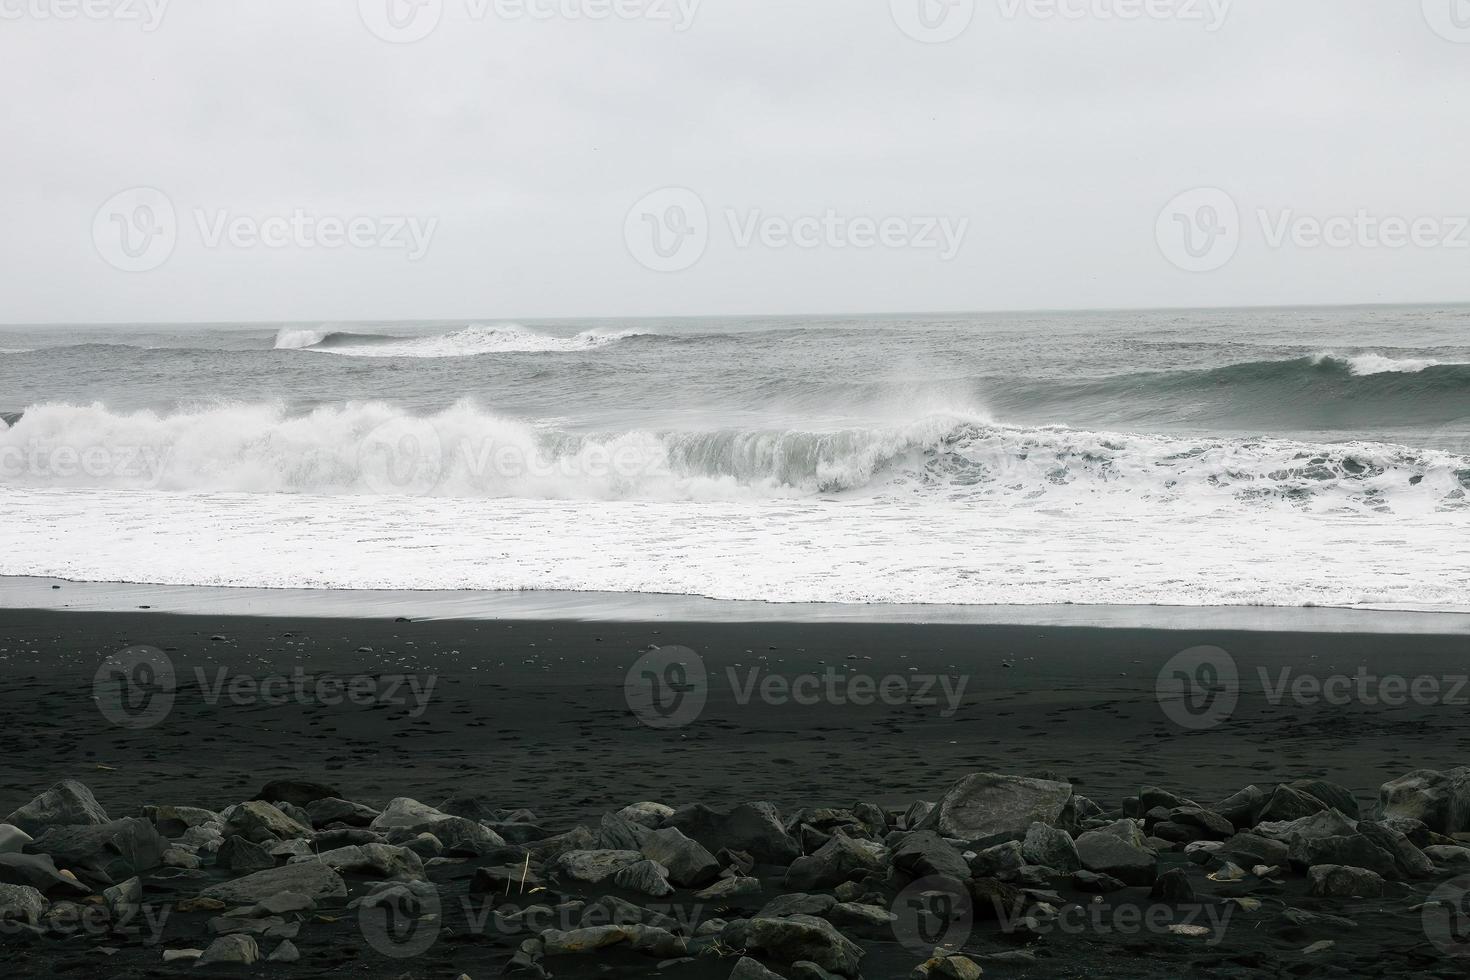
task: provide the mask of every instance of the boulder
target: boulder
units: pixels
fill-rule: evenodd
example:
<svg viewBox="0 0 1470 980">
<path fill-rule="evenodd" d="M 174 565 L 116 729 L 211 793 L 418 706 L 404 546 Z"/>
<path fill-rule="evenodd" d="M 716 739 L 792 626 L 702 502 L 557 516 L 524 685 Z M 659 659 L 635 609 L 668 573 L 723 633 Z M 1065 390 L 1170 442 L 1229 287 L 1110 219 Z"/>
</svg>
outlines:
<svg viewBox="0 0 1470 980">
<path fill-rule="evenodd" d="M 219 936 L 213 941 L 196 962 L 196 967 L 219 964 L 252 965 L 260 961 L 260 950 L 256 939 L 252 936 L 237 934 Z"/>
<path fill-rule="evenodd" d="M 473 820 L 451 816 L 441 820 L 434 820 L 414 828 L 410 828 L 404 833 L 416 836 L 429 832 L 440 842 L 447 853 L 475 856 L 489 852 L 494 849 L 506 846 L 506 841 L 494 831 Z"/>
<path fill-rule="evenodd" d="M 1076 849 L 1082 864 L 1087 870 L 1113 876 L 1133 886 L 1150 886 L 1157 876 L 1157 857 L 1149 851 L 1106 831 L 1098 830 L 1082 834 L 1076 841 Z"/>
<path fill-rule="evenodd" d="M 367 827 L 380 815 L 379 811 L 362 804 L 333 797 L 317 799 L 304 806 L 313 827 L 321 828 L 337 822 L 351 827 Z"/>
<path fill-rule="evenodd" d="M 1283 784 L 1277 786 L 1256 816 L 1257 823 L 1268 822 L 1289 822 L 1328 809 L 1327 805 L 1307 794 Z"/>
<path fill-rule="evenodd" d="M 773 972 L 765 967 L 753 958 L 742 956 L 737 962 L 733 970 L 729 976 L 729 980 L 786 980 L 780 975 Z"/>
<path fill-rule="evenodd" d="M 284 840 L 307 838 L 312 834 L 311 828 L 290 817 L 273 804 L 261 801 L 249 801 L 232 808 L 226 812 L 222 833 L 225 837 L 238 836 L 257 844 L 268 844 Z"/>
<path fill-rule="evenodd" d="M 584 906 L 577 924 L 578 928 L 611 925 L 646 925 L 676 933 L 681 927 L 677 921 L 669 916 L 634 904 L 613 896 L 605 896 Z"/>
<path fill-rule="evenodd" d="M 1407 836 L 1387 824 L 1364 820 L 1358 823 L 1358 831 L 1380 849 L 1392 855 L 1399 872 L 1404 877 L 1412 879 L 1428 877 L 1434 875 L 1434 865 L 1427 855 L 1410 841 Z"/>
<path fill-rule="evenodd" d="M 1294 864 L 1308 868 L 1320 865 L 1344 865 L 1367 869 L 1386 879 L 1396 880 L 1401 877 L 1394 857 L 1376 846 L 1368 837 L 1355 832 L 1349 835 L 1298 839 L 1291 847 L 1291 859 Z"/>
<path fill-rule="evenodd" d="M 639 864 L 645 857 L 638 851 L 606 850 L 581 850 L 562 853 L 551 865 L 551 873 L 562 880 L 592 884 L 598 883 L 624 869 Z"/>
<path fill-rule="evenodd" d="M 12 825 L 6 824 L 0 824 L 0 855 L 23 852 L 24 845 L 33 840 L 32 836 Z"/>
<path fill-rule="evenodd" d="M 656 862 L 644 859 L 620 869 L 613 874 L 612 880 L 617 887 L 653 897 L 664 897 L 673 893 L 674 889 L 668 881 L 668 870 Z"/>
<path fill-rule="evenodd" d="M 711 852 L 723 849 L 748 852 L 758 863 L 786 866 L 802 854 L 799 846 L 786 830 L 775 806 L 768 802 L 751 802 L 738 805 L 728 810 L 717 810 L 699 803 L 679 808 L 665 819 L 663 826 L 676 828 Z"/>
<path fill-rule="evenodd" d="M 125 818 L 101 824 L 50 827 L 24 848 L 26 853 L 50 855 L 57 864 L 99 884 L 107 885 L 160 868 L 169 843 L 154 829 L 152 822 L 139 818 Z"/>
<path fill-rule="evenodd" d="M 232 836 L 224 842 L 216 853 L 216 865 L 221 868 L 237 872 L 250 872 L 274 868 L 278 862 L 266 847 L 239 836 Z"/>
<path fill-rule="evenodd" d="M 1051 868 L 1063 873 L 1070 873 L 1081 869 L 1082 865 L 1074 840 L 1066 831 L 1038 822 L 1029 827 L 1022 845 L 1022 853 L 1026 863 Z"/>
<path fill-rule="evenodd" d="M 977 842 L 993 843 L 1009 839 L 1021 839 L 1032 824 L 1039 822 L 1056 827 L 1071 815 L 1072 787 L 1068 783 L 987 773 L 975 773 L 961 779 L 948 789 L 918 829 L 931 829 L 948 838 Z"/>
<path fill-rule="evenodd" d="M 802 961 L 810 961 L 822 968 L 845 977 L 854 978 L 859 976 L 860 962 L 865 952 L 826 920 L 804 915 L 794 915 L 782 918 L 758 917 L 749 921 L 744 930 L 745 948 L 781 963 L 792 964 Z"/>
<path fill-rule="evenodd" d="M 1189 840 L 1226 840 L 1235 833 L 1235 827 L 1230 821 L 1219 814 L 1209 810 L 1197 807 L 1183 807 L 1170 811 L 1169 822 L 1191 828 L 1197 833 Z"/>
<path fill-rule="evenodd" d="M 695 894 L 696 900 L 722 903 L 741 897 L 759 894 L 761 890 L 761 882 L 756 878 L 736 876 L 719 879 L 713 884 Z"/>
<path fill-rule="evenodd" d="M 652 832 L 649 828 L 614 814 L 607 813 L 602 816 L 599 824 L 598 833 L 599 842 L 602 849 L 615 850 L 640 850 L 644 839 Z"/>
<path fill-rule="evenodd" d="M 1290 860 L 1290 847 L 1286 842 L 1249 833 L 1241 833 L 1235 835 L 1228 840 L 1215 852 L 1223 859 L 1231 861 L 1244 867 L 1252 867 L 1262 865 L 1285 867 Z"/>
<path fill-rule="evenodd" d="M 640 850 L 643 856 L 665 867 L 670 880 L 681 887 L 698 887 L 708 883 L 718 876 L 720 869 L 719 863 L 709 851 L 673 826 L 647 833 Z"/>
<path fill-rule="evenodd" d="M 26 885 L 0 884 L 0 922 L 11 922 L 18 921 L 33 925 L 37 924 L 50 905 L 37 889 Z"/>
<path fill-rule="evenodd" d="M 332 898 L 346 898 L 347 888 L 344 879 L 330 867 L 315 861 L 304 861 L 272 869 L 260 871 L 242 878 L 217 884 L 203 890 L 199 897 L 224 902 L 229 905 L 255 905 L 266 901 L 283 892 L 290 892 L 319 901 Z"/>
<path fill-rule="evenodd" d="M 57 783 L 27 804 L 16 810 L 0 821 L 36 837 L 47 828 L 83 825 L 101 825 L 109 822 L 109 817 L 88 788 L 77 780 L 67 779 Z"/>
<path fill-rule="evenodd" d="M 1021 870 L 1025 863 L 1022 841 L 1008 841 L 979 851 L 968 862 L 972 874 L 978 877 L 1010 877 Z"/>
<path fill-rule="evenodd" d="M 1335 865 L 1316 865 L 1309 870 L 1309 895 L 1326 898 L 1347 897 L 1377 898 L 1383 896 L 1385 881 L 1374 872 L 1365 869 Z"/>
<path fill-rule="evenodd" d="M 644 925 L 609 925 L 576 929 L 568 931 L 546 930 L 540 936 L 546 957 L 593 953 L 611 946 L 626 945 L 634 950 L 663 959 L 682 957 L 687 954 L 687 943 L 666 930 Z"/>
<path fill-rule="evenodd" d="M 870 939 L 891 941 L 894 936 L 894 925 L 898 919 L 898 915 L 884 907 L 854 902 L 841 902 L 833 906 L 825 917 L 837 927 L 841 932 Z"/>
<path fill-rule="evenodd" d="M 813 854 L 799 858 L 791 864 L 784 878 L 784 888 L 799 891 L 807 891 L 833 887 L 866 872 L 882 870 L 886 864 L 886 853 L 880 846 L 871 842 L 855 840 L 839 832 Z"/>
<path fill-rule="evenodd" d="M 1216 804 L 1212 809 L 1221 816 L 1228 820 L 1237 828 L 1250 827 L 1256 823 L 1258 814 L 1267 802 L 1268 794 L 1260 787 L 1252 784 Z"/>
<path fill-rule="evenodd" d="M 398 828 L 421 828 L 425 825 L 449 818 L 450 815 L 410 798 L 394 798 L 369 825 L 369 829 L 380 832 L 385 832 Z"/>
<path fill-rule="evenodd" d="M 1285 784 L 1293 789 L 1313 797 L 1329 808 L 1335 809 L 1351 819 L 1356 820 L 1360 817 L 1359 803 L 1353 793 L 1339 784 L 1323 779 L 1301 779 Z"/>
<path fill-rule="evenodd" d="M 93 891 L 73 878 L 60 874 L 51 856 L 43 854 L 0 853 L 0 884 L 18 885 L 34 887 L 44 895 L 89 895 Z"/>
<path fill-rule="evenodd" d="M 777 918 L 795 915 L 805 915 L 824 918 L 836 904 L 836 899 L 831 896 L 818 894 L 789 893 L 774 898 L 761 908 L 757 917 Z"/>
<path fill-rule="evenodd" d="M 673 815 L 674 809 L 661 803 L 651 802 L 640 802 L 625 807 L 615 815 L 621 818 L 651 829 L 656 829 L 662 826 L 664 820 Z"/>
<path fill-rule="evenodd" d="M 165 805 L 156 805 L 143 807 L 143 816 L 151 821 L 161 835 L 171 840 L 182 838 L 191 828 L 220 824 L 220 815 L 212 811 L 200 808 Z"/>
<path fill-rule="evenodd" d="M 291 858 L 292 863 L 319 863 L 341 874 L 361 875 L 382 879 L 424 879 L 424 870 L 421 858 L 412 850 L 385 844 L 351 845 L 320 853 Z"/>
<path fill-rule="evenodd" d="M 918 831 L 901 835 L 891 853 L 891 861 L 894 867 L 914 878 L 919 878 L 937 875 L 961 880 L 970 876 L 969 866 L 959 851 L 932 831 Z"/>
<path fill-rule="evenodd" d="M 1106 894 L 1122 890 L 1127 887 L 1125 883 L 1110 875 L 1096 873 L 1083 869 L 1072 873 L 1071 880 L 1074 887 L 1080 891 L 1088 893 Z"/>
<path fill-rule="evenodd" d="M 1379 811 L 1383 817 L 1412 819 L 1422 822 L 1431 831 L 1447 835 L 1470 830 L 1470 767 L 1461 767 L 1447 771 L 1417 770 L 1383 785 L 1380 790 Z"/>
</svg>

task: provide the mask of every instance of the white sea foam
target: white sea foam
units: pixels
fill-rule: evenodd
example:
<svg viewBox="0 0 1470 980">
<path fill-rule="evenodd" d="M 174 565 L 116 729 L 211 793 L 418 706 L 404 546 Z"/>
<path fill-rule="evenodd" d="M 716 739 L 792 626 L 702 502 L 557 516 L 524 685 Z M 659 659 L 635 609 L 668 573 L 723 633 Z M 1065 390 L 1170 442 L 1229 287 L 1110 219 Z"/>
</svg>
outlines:
<svg viewBox="0 0 1470 980">
<path fill-rule="evenodd" d="M 1404 358 L 1398 359 L 1375 353 L 1369 352 L 1356 355 L 1345 356 L 1332 353 L 1322 353 L 1313 357 L 1316 363 L 1331 360 L 1346 364 L 1354 376 L 1365 376 L 1388 373 L 1419 373 L 1431 368 L 1446 365 L 1462 365 L 1470 362 L 1454 361 L 1446 361 L 1430 358 Z"/>
<path fill-rule="evenodd" d="M 286 328 L 279 332 L 274 346 L 278 349 L 291 349 L 358 357 L 385 358 L 446 358 L 498 353 L 569 352 L 590 350 L 643 334 L 633 330 L 613 331 L 594 329 L 566 337 L 536 332 L 515 324 L 498 324 L 493 326 L 473 325 L 447 333 L 417 337 L 404 337 L 342 332 L 330 329 Z"/>
</svg>

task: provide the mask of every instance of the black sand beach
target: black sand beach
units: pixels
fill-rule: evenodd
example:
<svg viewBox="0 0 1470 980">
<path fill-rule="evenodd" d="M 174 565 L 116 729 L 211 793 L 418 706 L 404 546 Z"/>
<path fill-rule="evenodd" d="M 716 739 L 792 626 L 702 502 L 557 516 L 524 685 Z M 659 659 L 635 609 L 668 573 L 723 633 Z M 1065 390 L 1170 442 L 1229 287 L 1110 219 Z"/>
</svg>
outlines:
<svg viewBox="0 0 1470 980">
<path fill-rule="evenodd" d="M 945 625 L 405 621 L 8 611 L 0 614 L 0 720 L 9 742 L 0 790 L 0 814 L 11 812 L 63 777 L 86 783 L 113 818 L 159 804 L 221 809 L 252 798 L 271 780 L 311 780 L 377 808 L 405 795 L 430 805 L 471 794 L 498 808 L 531 810 L 537 826 L 557 834 L 642 800 L 723 807 L 764 799 L 789 815 L 803 807 L 851 807 L 860 802 L 900 812 L 977 772 L 1060 779 L 1110 813 L 1151 785 L 1209 806 L 1245 787 L 1321 777 L 1348 788 L 1367 815 L 1382 784 L 1416 769 L 1450 770 L 1470 756 L 1464 702 L 1470 691 L 1451 687 L 1470 667 L 1465 636 L 1224 632 Z M 1035 963 L 986 962 L 986 976 L 1459 976 L 1466 963 L 1437 953 L 1406 900 L 1345 904 L 1359 928 L 1319 931 L 1262 920 L 1230 931 L 1217 947 L 1174 936 L 1083 933 L 1037 939 Z M 259 975 L 304 975 L 336 966 L 373 976 L 497 976 L 516 946 L 506 937 L 460 936 L 411 961 L 383 957 L 352 938 L 322 941 L 345 926 L 319 923 L 302 932 L 300 965 L 261 965 Z M 708 704 L 690 724 L 662 731 L 642 723 L 625 700 L 625 677 L 643 650 L 670 645 L 694 649 L 709 673 Z M 1156 694 L 1160 668 L 1182 650 L 1205 645 L 1228 650 L 1242 676 L 1239 704 L 1221 724 L 1193 731 L 1174 722 Z M 95 697 L 94 676 L 106 657 L 138 644 L 164 651 L 179 682 L 167 715 L 136 731 L 112 723 Z M 1283 668 L 1318 677 L 1359 673 L 1443 679 L 1440 704 L 1272 704 L 1260 682 L 1278 683 Z M 654 960 L 567 957 L 555 975 L 726 977 L 735 961 L 698 961 L 654 971 Z M 109 976 L 186 973 L 187 962 L 164 967 L 155 948 L 116 942 Z M 892 942 L 867 944 L 864 977 L 903 977 L 923 959 Z M 907 679 L 914 703 L 852 705 L 853 676 Z M 37 941 L 19 953 L 27 973 L 95 963 L 76 942 L 63 950 Z M 365 684 L 373 703 L 320 704 L 334 677 Z M 814 703 L 780 703 L 785 681 L 816 677 Z M 149 883 L 159 902 L 191 895 L 189 879 Z M 1013 937 L 977 930 L 972 949 L 1016 949 Z M 1307 886 L 1299 877 L 1249 894 L 1301 895 Z M 450 888 L 466 889 L 473 863 L 445 871 Z M 175 923 L 182 943 L 199 945 L 200 924 Z M 1301 950 L 1320 938 L 1337 942 L 1331 952 L 1302 957 Z M 1121 900 L 1147 903 L 1148 889 L 1129 888 Z"/>
</svg>

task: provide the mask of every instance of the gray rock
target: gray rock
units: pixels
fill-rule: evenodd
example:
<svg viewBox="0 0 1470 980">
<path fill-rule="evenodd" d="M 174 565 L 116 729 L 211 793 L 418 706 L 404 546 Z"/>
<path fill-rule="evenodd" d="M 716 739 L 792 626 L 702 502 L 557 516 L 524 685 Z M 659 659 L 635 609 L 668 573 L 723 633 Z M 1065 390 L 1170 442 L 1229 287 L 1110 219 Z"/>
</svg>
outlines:
<svg viewBox="0 0 1470 980">
<path fill-rule="evenodd" d="M 684 940 L 665 930 L 643 925 L 609 925 L 568 931 L 546 930 L 540 936 L 546 957 L 592 953 L 610 946 L 626 944 L 637 951 L 661 958 L 681 957 L 687 954 L 687 945 Z"/>
<path fill-rule="evenodd" d="M 970 874 L 969 866 L 960 852 L 932 831 L 917 831 L 901 835 L 891 853 L 891 861 L 894 867 L 914 878 L 919 878 L 937 875 L 959 879 L 967 878 Z"/>
<path fill-rule="evenodd" d="M 1252 867 L 1259 864 L 1274 866 L 1285 867 L 1290 858 L 1290 847 L 1286 842 L 1249 833 L 1239 833 L 1227 840 L 1217 852 L 1221 858 L 1232 861 L 1244 867 Z"/>
<path fill-rule="evenodd" d="M 101 825 L 109 822 L 109 817 L 88 788 L 77 780 L 67 779 L 57 783 L 27 804 L 16 810 L 0 821 L 33 836 L 39 836 L 42 831 L 52 827 L 84 825 Z"/>
<path fill-rule="evenodd" d="M 1073 788 L 1067 783 L 988 773 L 975 773 L 960 779 L 943 795 L 919 829 L 934 829 L 946 838 L 989 843 L 1022 838 L 1031 824 L 1038 822 L 1056 826 L 1070 815 Z"/>
<path fill-rule="evenodd" d="M 618 817 L 651 829 L 656 829 L 662 826 L 663 822 L 674 813 L 674 809 L 663 804 L 654 802 L 640 802 L 625 807 L 616 814 Z"/>
<path fill-rule="evenodd" d="M 0 853 L 0 884 L 32 886 L 44 894 L 90 895 L 93 891 L 72 878 L 60 874 L 51 856 L 42 854 Z"/>
<path fill-rule="evenodd" d="M 773 972 L 762 965 L 756 960 L 749 957 L 741 957 L 730 975 L 728 980 L 785 980 L 781 975 Z"/>
<path fill-rule="evenodd" d="M 842 902 L 833 906 L 825 917 L 844 933 L 871 939 L 892 940 L 895 934 L 893 928 L 899 917 L 887 908 L 856 902 Z"/>
<path fill-rule="evenodd" d="M 1267 802 L 1268 794 L 1260 787 L 1253 784 L 1217 803 L 1212 809 L 1238 828 L 1254 826 L 1257 821 L 1257 816 Z"/>
<path fill-rule="evenodd" d="M 1205 839 L 1212 840 L 1226 840 L 1235 833 L 1235 827 L 1230 821 L 1218 813 L 1198 807 L 1184 807 L 1170 811 L 1169 822 L 1196 829 L 1197 833 L 1191 840 Z"/>
<path fill-rule="evenodd" d="M 967 861 L 973 875 L 979 877 L 1009 877 L 1020 871 L 1025 862 L 1022 842 L 1018 840 L 1007 842 L 983 849 Z"/>
<path fill-rule="evenodd" d="M 268 958 L 269 962 L 293 963 L 299 961 L 301 957 L 298 949 L 291 940 L 287 939 L 280 943 Z"/>
<path fill-rule="evenodd" d="M 0 855 L 22 852 L 25 845 L 33 839 L 31 835 L 10 824 L 0 824 Z"/>
<path fill-rule="evenodd" d="M 1303 840 L 1352 835 L 1357 832 L 1355 823 L 1336 810 L 1325 809 L 1303 817 L 1288 821 L 1262 821 L 1255 829 L 1256 834 L 1283 841 L 1291 845 Z"/>
<path fill-rule="evenodd" d="M 668 870 L 656 862 L 644 859 L 621 869 L 614 873 L 612 880 L 617 887 L 653 897 L 664 897 L 673 893 L 674 889 L 667 879 Z"/>
<path fill-rule="evenodd" d="M 605 896 L 583 906 L 577 928 L 587 928 L 611 925 L 617 926 L 638 925 L 650 926 L 674 933 L 680 930 L 679 922 L 667 915 L 636 905 L 614 896 Z"/>
<path fill-rule="evenodd" d="M 209 825 L 217 825 L 221 822 L 219 815 L 213 811 L 200 808 L 165 805 L 156 805 L 143 807 L 143 816 L 152 822 L 161 835 L 171 840 L 180 838 L 191 828 Z"/>
<path fill-rule="evenodd" d="M 1150 886 L 1155 879 L 1157 872 L 1157 859 L 1155 855 L 1106 831 L 1090 831 L 1081 835 L 1076 841 L 1076 848 L 1084 868 L 1097 873 L 1110 875 L 1134 886 Z"/>
<path fill-rule="evenodd" d="M 1356 897 L 1371 898 L 1382 897 L 1384 890 L 1384 880 L 1374 872 L 1359 868 L 1331 865 L 1318 865 L 1309 869 L 1309 894 L 1315 897 Z"/>
<path fill-rule="evenodd" d="M 1022 845 L 1022 853 L 1026 863 L 1051 868 L 1063 873 L 1070 873 L 1081 869 L 1082 865 L 1075 843 L 1068 832 L 1037 822 L 1029 827 Z"/>
<path fill-rule="evenodd" d="M 718 876 L 720 869 L 719 863 L 709 851 L 676 828 L 671 827 L 649 832 L 642 843 L 641 852 L 643 856 L 667 868 L 669 880 L 682 887 L 698 887 L 708 883 Z"/>
<path fill-rule="evenodd" d="M 259 945 L 253 936 L 235 934 L 220 937 L 214 940 L 197 961 L 196 966 L 223 964 L 251 965 L 257 963 L 260 958 Z"/>
<path fill-rule="evenodd" d="M 318 901 L 331 898 L 345 898 L 347 894 L 346 882 L 338 873 L 320 862 L 306 861 L 254 873 L 243 878 L 217 884 L 203 890 L 200 897 L 216 899 L 230 905 L 243 905 L 260 903 L 283 892 L 292 892 Z"/>
<path fill-rule="evenodd" d="M 477 856 L 506 845 L 506 841 L 494 831 L 473 820 L 452 816 L 444 819 L 431 821 L 406 831 L 416 836 L 425 833 L 431 833 L 443 846 L 447 853 Z"/>
<path fill-rule="evenodd" d="M 1071 879 L 1073 886 L 1082 892 L 1104 894 L 1120 891 L 1128 886 L 1122 881 L 1110 875 L 1097 873 L 1083 869 L 1072 872 Z"/>
<path fill-rule="evenodd" d="M 329 797 L 310 802 L 304 807 L 313 827 L 322 828 L 334 823 L 339 823 L 353 827 L 367 827 L 380 815 L 379 811 L 362 804 L 333 797 Z"/>
<path fill-rule="evenodd" d="M 886 853 L 880 846 L 870 842 L 854 840 L 842 834 L 836 834 L 814 854 L 802 857 L 792 863 L 784 879 L 784 886 L 790 890 L 805 891 L 833 887 L 862 873 L 882 870 L 886 863 Z"/>
<path fill-rule="evenodd" d="M 699 804 L 681 807 L 665 819 L 664 826 L 676 828 L 713 853 L 723 849 L 748 852 L 758 863 L 786 866 L 800 856 L 801 852 L 796 841 L 787 832 L 776 807 L 768 802 L 748 802 L 723 811 Z"/>
<path fill-rule="evenodd" d="M 162 866 L 162 857 L 169 844 L 155 829 L 151 822 L 140 818 L 125 818 L 105 823 L 50 827 L 24 848 L 26 853 L 50 855 L 60 865 L 94 882 L 105 885 L 151 871 Z"/>
<path fill-rule="evenodd" d="M 382 879 L 423 879 L 424 873 L 422 861 L 416 853 L 405 848 L 383 844 L 350 845 L 318 854 L 292 858 L 293 863 L 319 863 L 342 874 L 364 875 Z"/>
<path fill-rule="evenodd" d="M 1268 822 L 1289 822 L 1328 809 L 1327 805 L 1313 797 L 1284 784 L 1276 787 L 1266 803 L 1257 815 L 1257 823 Z"/>
<path fill-rule="evenodd" d="M 1427 855 L 1410 841 L 1407 836 L 1386 824 L 1363 820 L 1358 823 L 1358 831 L 1380 849 L 1392 855 L 1401 875 L 1407 878 L 1425 878 L 1434 874 L 1434 865 Z"/>
<path fill-rule="evenodd" d="M 135 915 L 142 900 L 142 888 L 140 879 L 135 877 L 116 885 L 105 889 L 102 894 L 104 906 L 109 912 L 114 920 L 129 919 Z"/>
<path fill-rule="evenodd" d="M 825 920 L 805 915 L 796 915 L 783 918 L 758 917 L 749 921 L 744 933 L 747 950 L 758 952 L 780 963 L 792 964 L 802 961 L 810 961 L 825 969 L 845 977 L 857 978 L 864 951 Z"/>
<path fill-rule="evenodd" d="M 278 841 L 309 838 L 312 833 L 311 828 L 288 816 L 273 804 L 261 801 L 248 801 L 232 808 L 226 812 L 222 833 L 224 837 L 238 836 L 256 844 L 273 844 Z"/>
<path fill-rule="evenodd" d="M 1291 847 L 1291 859 L 1293 863 L 1308 868 L 1319 865 L 1345 865 L 1371 870 L 1385 879 L 1396 880 L 1401 877 L 1396 861 L 1391 854 L 1380 849 L 1364 835 L 1355 832 L 1350 835 L 1300 839 Z"/>
<path fill-rule="evenodd" d="M 314 782 L 291 779 L 271 781 L 256 795 L 255 799 L 274 804 L 287 804 L 304 809 L 317 800 L 341 797 L 340 791 L 332 787 Z"/>
<path fill-rule="evenodd" d="M 222 868 L 238 872 L 248 872 L 268 869 L 276 866 L 278 862 L 266 847 L 237 836 L 232 836 L 222 844 L 216 854 L 216 865 Z"/>
<path fill-rule="evenodd" d="M 1379 811 L 1386 818 L 1407 818 L 1422 822 L 1429 830 L 1446 835 L 1470 830 L 1470 767 L 1460 767 L 1449 771 L 1417 770 L 1383 785 L 1380 790 Z"/>
<path fill-rule="evenodd" d="M 643 855 L 636 851 L 606 850 L 581 850 L 567 852 L 559 856 L 551 866 L 552 873 L 562 879 L 590 884 L 594 884 L 644 860 Z"/>
<path fill-rule="evenodd" d="M 761 893 L 761 882 L 755 878 L 738 876 L 720 879 L 712 885 L 696 893 L 695 898 L 701 901 L 722 902 L 737 898 Z"/>
<path fill-rule="evenodd" d="M 385 832 L 398 828 L 417 828 L 422 830 L 425 825 L 449 818 L 450 815 L 410 798 L 394 798 L 385 808 L 369 825 L 369 829 L 380 832 Z"/>
<path fill-rule="evenodd" d="M 1356 797 L 1348 790 L 1339 784 L 1323 779 L 1314 779 L 1294 780 L 1287 784 L 1291 788 L 1309 795 L 1321 802 L 1327 807 L 1338 810 L 1350 819 L 1357 820 L 1360 816 L 1360 809 Z"/>
<path fill-rule="evenodd" d="M 0 884 L 0 922 L 11 921 L 20 921 L 33 925 L 37 924 L 50 905 L 38 889 L 25 885 Z"/>
<path fill-rule="evenodd" d="M 827 895 L 798 893 L 789 893 L 772 899 L 758 912 L 758 917 L 777 918 L 793 915 L 806 915 L 816 917 L 824 917 L 836 905 L 836 899 Z"/>
<path fill-rule="evenodd" d="M 652 832 L 649 828 L 614 814 L 604 814 L 599 824 L 598 835 L 601 848 L 609 850 L 640 850 L 644 839 Z"/>
<path fill-rule="evenodd" d="M 1470 867 L 1470 848 L 1454 845 L 1431 845 L 1422 851 L 1435 865 L 1458 871 Z"/>
</svg>

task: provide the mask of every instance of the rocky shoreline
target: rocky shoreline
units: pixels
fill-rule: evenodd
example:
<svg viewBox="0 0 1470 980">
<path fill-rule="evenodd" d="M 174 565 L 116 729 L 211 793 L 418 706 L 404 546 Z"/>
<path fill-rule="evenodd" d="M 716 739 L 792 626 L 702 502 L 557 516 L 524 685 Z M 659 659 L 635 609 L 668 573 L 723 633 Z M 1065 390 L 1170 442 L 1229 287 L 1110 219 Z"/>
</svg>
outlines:
<svg viewBox="0 0 1470 980">
<path fill-rule="evenodd" d="M 180 975 L 191 972 L 300 977 L 333 971 L 397 977 L 705 977 L 736 980 L 1014 976 L 1464 976 L 1470 958 L 1470 768 L 1415 771 L 1385 784 L 1367 806 L 1342 786 L 1317 778 L 1255 785 L 1205 805 L 1152 786 L 1111 804 L 1081 796 L 1064 778 L 972 773 L 903 810 L 862 803 L 781 811 L 764 801 L 719 808 L 679 801 L 631 803 L 590 826 L 547 826 L 532 812 L 469 793 L 430 805 L 408 798 L 348 801 L 330 785 L 282 780 L 223 810 L 159 803 L 122 817 L 108 812 L 83 783 L 67 778 L 0 820 L 0 940 L 11 975 Z"/>
</svg>

